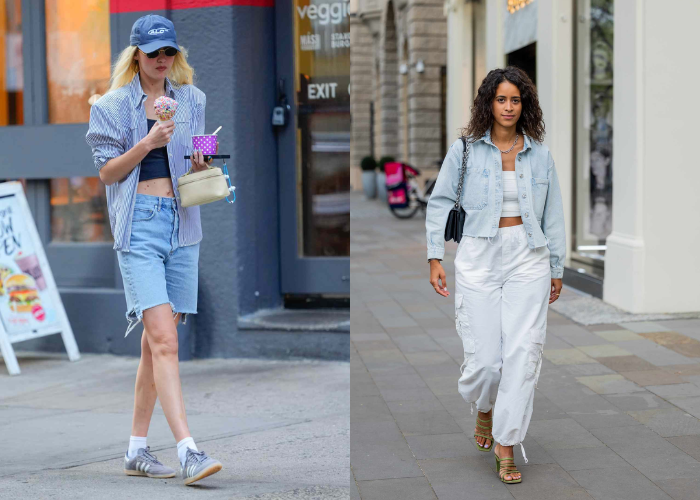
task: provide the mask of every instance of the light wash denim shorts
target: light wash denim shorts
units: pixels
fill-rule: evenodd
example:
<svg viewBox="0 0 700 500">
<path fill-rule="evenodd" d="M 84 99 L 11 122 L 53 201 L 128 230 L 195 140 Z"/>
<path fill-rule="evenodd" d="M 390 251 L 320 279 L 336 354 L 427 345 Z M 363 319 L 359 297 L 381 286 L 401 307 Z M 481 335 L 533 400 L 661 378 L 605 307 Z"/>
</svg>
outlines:
<svg viewBox="0 0 700 500">
<path fill-rule="evenodd" d="M 137 193 L 135 202 L 131 234 L 130 251 L 126 252 L 117 251 L 119 264 L 123 281 L 127 304 L 126 318 L 129 323 L 125 336 L 143 319 L 143 310 L 169 302 L 174 316 L 179 312 L 184 325 L 187 314 L 197 314 L 199 243 L 183 247 L 178 246 L 179 217 L 176 198 L 161 197 Z"/>
</svg>

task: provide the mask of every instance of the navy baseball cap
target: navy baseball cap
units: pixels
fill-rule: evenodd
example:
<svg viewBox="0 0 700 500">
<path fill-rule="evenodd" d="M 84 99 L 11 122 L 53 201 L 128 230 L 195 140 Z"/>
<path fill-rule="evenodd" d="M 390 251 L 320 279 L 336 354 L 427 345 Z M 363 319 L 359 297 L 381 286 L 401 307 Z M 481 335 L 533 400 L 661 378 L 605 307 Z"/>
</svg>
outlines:
<svg viewBox="0 0 700 500">
<path fill-rule="evenodd" d="M 176 40 L 176 33 L 173 23 L 167 18 L 158 15 L 150 14 L 142 17 L 136 20 L 132 27 L 130 38 L 130 46 L 136 46 L 145 53 L 152 52 L 164 47 L 172 47 L 180 50 Z"/>
</svg>

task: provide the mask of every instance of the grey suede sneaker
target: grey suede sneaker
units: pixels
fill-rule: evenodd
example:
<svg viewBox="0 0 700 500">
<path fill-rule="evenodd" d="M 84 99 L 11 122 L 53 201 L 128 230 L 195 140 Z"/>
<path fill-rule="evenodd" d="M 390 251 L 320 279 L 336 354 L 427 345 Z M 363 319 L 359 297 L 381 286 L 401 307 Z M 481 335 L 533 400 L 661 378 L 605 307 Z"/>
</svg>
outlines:
<svg viewBox="0 0 700 500">
<path fill-rule="evenodd" d="M 138 476 L 145 476 L 153 478 L 170 478 L 175 477 L 176 473 L 174 469 L 166 466 L 159 462 L 156 457 L 149 452 L 150 446 L 138 449 L 136 456 L 129 460 L 125 455 L 125 461 L 124 470 L 127 475 Z"/>
<path fill-rule="evenodd" d="M 185 465 L 180 467 L 180 475 L 184 480 L 184 484 L 187 485 L 211 475 L 221 470 L 223 465 L 218 461 L 208 456 L 204 451 L 195 452 L 188 447 L 186 454 L 186 458 Z"/>
</svg>

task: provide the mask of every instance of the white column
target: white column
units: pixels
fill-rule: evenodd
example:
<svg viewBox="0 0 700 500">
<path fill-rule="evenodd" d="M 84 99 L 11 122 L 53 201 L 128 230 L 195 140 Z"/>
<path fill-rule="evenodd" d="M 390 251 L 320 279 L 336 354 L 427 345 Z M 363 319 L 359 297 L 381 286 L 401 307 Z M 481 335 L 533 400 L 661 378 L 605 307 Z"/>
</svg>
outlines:
<svg viewBox="0 0 700 500">
<path fill-rule="evenodd" d="M 504 53 L 503 16 L 507 15 L 506 4 L 505 0 L 486 0 L 486 13 L 485 17 L 486 23 L 486 72 L 492 69 L 504 67 L 505 60 Z"/>
<path fill-rule="evenodd" d="M 447 104 L 447 135 L 446 140 L 448 148 L 459 136 L 459 129 L 466 126 L 470 118 L 470 108 L 475 91 L 473 87 L 472 62 L 473 55 L 472 36 L 472 19 L 473 3 L 451 2 L 447 8 Z"/>
<path fill-rule="evenodd" d="M 536 76 L 539 102 L 543 113 L 546 134 L 544 142 L 549 148 L 554 159 L 563 200 L 566 234 L 567 257 L 571 256 L 573 198 L 573 121 L 572 117 L 573 103 L 573 62 L 572 57 L 573 45 L 573 11 L 571 2 L 555 0 L 537 0 L 538 17 L 537 22 L 537 33 Z"/>
<path fill-rule="evenodd" d="M 632 313 L 700 311 L 700 294 L 696 288 L 700 279 L 698 252 L 700 245 L 700 196 L 700 170 L 696 152 L 697 136 L 696 99 L 692 83 L 700 78 L 700 68 L 691 62 L 696 59 L 697 21 L 700 16 L 700 3 L 693 0 L 677 0 L 670 9 L 667 3 L 650 0 L 615 0 L 613 138 L 613 232 L 607 239 L 604 288 L 604 300 Z"/>
</svg>

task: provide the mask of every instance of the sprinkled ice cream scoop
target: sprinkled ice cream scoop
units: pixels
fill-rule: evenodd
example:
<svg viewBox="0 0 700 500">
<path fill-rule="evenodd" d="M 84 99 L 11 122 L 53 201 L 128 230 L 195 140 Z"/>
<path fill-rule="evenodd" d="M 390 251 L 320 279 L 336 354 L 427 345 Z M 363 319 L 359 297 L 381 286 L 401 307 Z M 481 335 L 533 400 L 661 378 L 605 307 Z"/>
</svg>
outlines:
<svg viewBox="0 0 700 500">
<path fill-rule="evenodd" d="M 166 96 L 162 96 L 157 98 L 154 102 L 155 113 L 159 120 L 164 121 L 170 120 L 174 115 L 178 106 L 178 102 Z"/>
</svg>

